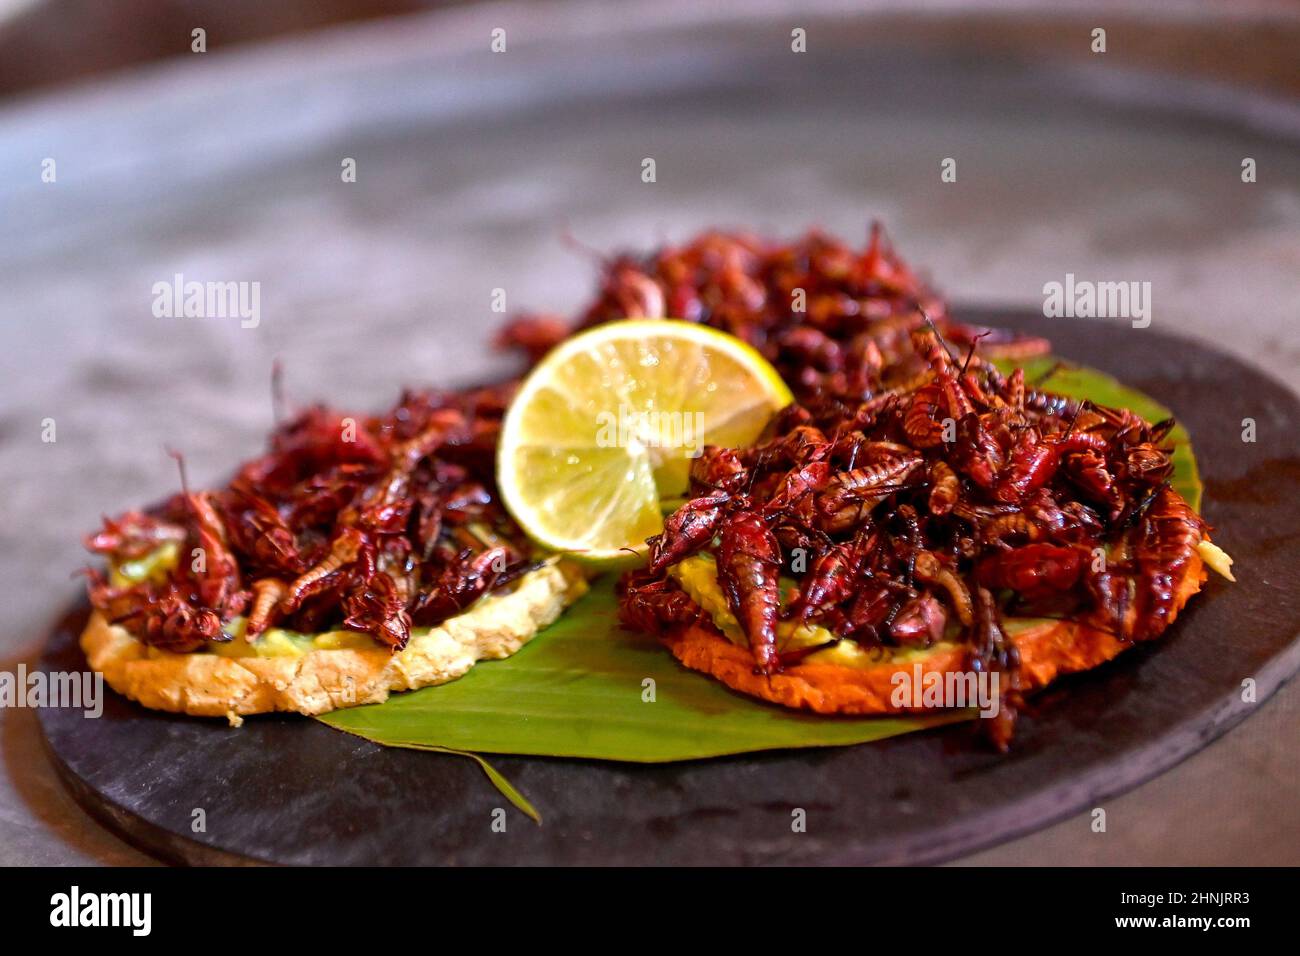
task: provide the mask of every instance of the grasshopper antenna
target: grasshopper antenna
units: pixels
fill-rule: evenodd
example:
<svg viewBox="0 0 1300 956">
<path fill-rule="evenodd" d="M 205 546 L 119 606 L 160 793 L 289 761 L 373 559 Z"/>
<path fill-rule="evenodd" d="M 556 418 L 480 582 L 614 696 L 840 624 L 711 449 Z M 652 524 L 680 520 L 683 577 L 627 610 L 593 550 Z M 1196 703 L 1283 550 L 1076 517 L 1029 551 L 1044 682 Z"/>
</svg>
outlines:
<svg viewBox="0 0 1300 956">
<path fill-rule="evenodd" d="M 609 258 L 598 250 L 579 239 L 574 234 L 570 225 L 566 222 L 560 230 L 559 237 L 562 245 L 574 252 L 593 261 L 602 270 L 608 269 L 610 262 Z"/>
<path fill-rule="evenodd" d="M 284 365 L 282 360 L 278 357 L 273 360 L 271 370 L 271 394 L 273 421 L 278 427 L 285 420 L 287 407 L 284 388 Z"/>
<path fill-rule="evenodd" d="M 987 330 L 975 336 L 974 336 L 971 342 L 966 356 L 961 368 L 961 374 L 965 375 L 974 356 L 977 347 L 980 340 L 990 335 L 991 331 Z"/>
<path fill-rule="evenodd" d="M 1058 360 L 1028 383 L 1033 387 L 1036 388 L 1044 384 L 1059 372 L 1066 368 L 1066 364 L 1062 361 Z"/>
<path fill-rule="evenodd" d="M 170 446 L 165 446 L 165 452 L 176 461 L 178 468 L 183 495 L 188 499 L 190 497 L 190 493 L 185 462 L 183 454 Z"/>
<path fill-rule="evenodd" d="M 919 302 L 915 302 L 914 304 L 917 311 L 922 315 L 924 322 L 931 330 L 935 335 L 938 341 L 943 348 L 953 365 L 957 364 L 956 357 L 943 336 L 926 310 Z"/>
</svg>

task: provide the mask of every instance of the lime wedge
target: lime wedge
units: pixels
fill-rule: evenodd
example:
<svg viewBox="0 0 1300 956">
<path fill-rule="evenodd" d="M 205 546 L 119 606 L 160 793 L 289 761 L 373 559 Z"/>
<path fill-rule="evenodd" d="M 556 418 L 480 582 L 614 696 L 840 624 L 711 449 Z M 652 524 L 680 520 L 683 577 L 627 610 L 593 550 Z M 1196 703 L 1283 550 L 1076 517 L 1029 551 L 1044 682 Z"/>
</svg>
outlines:
<svg viewBox="0 0 1300 956">
<path fill-rule="evenodd" d="M 793 398 L 773 367 L 745 342 L 711 328 L 675 320 L 622 320 L 599 326 L 563 342 L 544 358 L 523 383 L 506 416 L 498 450 L 497 477 L 503 501 L 521 527 L 541 546 L 596 563 L 626 562 L 629 550 L 643 554 L 645 539 L 662 528 L 661 500 L 679 497 L 687 490 L 690 462 L 708 444 L 738 446 L 752 443 L 772 416 Z"/>
</svg>

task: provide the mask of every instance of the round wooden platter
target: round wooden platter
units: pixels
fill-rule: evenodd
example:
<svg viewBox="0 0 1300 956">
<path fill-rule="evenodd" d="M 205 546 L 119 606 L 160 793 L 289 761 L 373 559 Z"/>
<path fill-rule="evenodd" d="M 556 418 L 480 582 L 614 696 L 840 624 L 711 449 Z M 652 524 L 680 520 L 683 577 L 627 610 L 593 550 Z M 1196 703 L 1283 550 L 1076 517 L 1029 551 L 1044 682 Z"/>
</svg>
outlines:
<svg viewBox="0 0 1300 956">
<path fill-rule="evenodd" d="M 242 726 L 149 712 L 111 693 L 99 720 L 65 708 L 43 710 L 42 725 L 59 772 L 85 808 L 128 840 L 165 859 L 195 863 L 249 861 L 296 864 L 588 864 L 909 863 L 941 860 L 1026 832 L 1136 785 L 1200 748 L 1249 714 L 1300 667 L 1300 444 L 1291 425 L 1300 419 L 1300 402 L 1280 385 L 1210 348 L 1153 331 L 1057 325 L 1037 316 L 965 311 L 962 317 L 1055 334 L 1058 355 L 1109 371 L 1175 410 L 1192 435 L 1205 482 L 1205 514 L 1237 560 L 1238 584 L 1212 578 L 1164 640 L 1129 652 L 1107 666 L 1062 682 L 1034 700 L 1008 756 L 992 754 L 964 724 L 850 748 L 770 753 L 658 766 L 517 757 L 491 758 L 544 814 L 541 827 L 511 809 L 465 758 L 384 748 L 295 715 L 251 718 Z M 85 611 L 71 613 L 50 640 L 43 667 L 56 671 L 85 669 L 76 641 Z M 1272 436 L 1266 446 L 1241 442 L 1243 416 Z M 1242 700 L 1246 679 L 1255 681 L 1255 703 Z M 797 809 L 807 815 L 804 833 L 791 828 Z"/>
</svg>

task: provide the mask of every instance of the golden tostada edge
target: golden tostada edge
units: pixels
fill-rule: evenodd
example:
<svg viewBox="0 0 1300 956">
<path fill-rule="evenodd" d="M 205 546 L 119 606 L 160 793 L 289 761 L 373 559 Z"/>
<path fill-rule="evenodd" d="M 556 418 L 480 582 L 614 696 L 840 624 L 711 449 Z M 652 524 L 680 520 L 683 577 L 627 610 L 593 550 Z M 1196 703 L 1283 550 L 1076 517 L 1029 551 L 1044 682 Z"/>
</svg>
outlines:
<svg viewBox="0 0 1300 956">
<path fill-rule="evenodd" d="M 735 691 L 786 707 L 828 715 L 880 715 L 933 710 L 928 707 L 897 706 L 897 674 L 913 678 L 919 666 L 922 681 L 930 675 L 966 674 L 969 666 L 969 649 L 958 645 L 941 645 L 900 662 L 888 661 L 866 667 L 821 663 L 799 663 L 770 676 L 754 672 L 756 661 L 750 650 L 728 639 L 706 616 L 699 622 L 669 630 L 659 638 L 683 666 L 710 675 Z M 1135 643 L 1118 639 L 1111 633 L 1078 621 L 1045 620 L 1009 636 L 1020 655 L 1019 673 L 1022 691 L 1041 689 L 1060 676 L 1090 670 L 1113 659 Z M 1206 564 L 1231 580 L 1230 560 L 1213 544 L 1189 561 L 1178 587 L 1173 621 L 1207 579 Z"/>
<path fill-rule="evenodd" d="M 79 640 L 90 665 L 114 690 L 148 708 L 194 716 L 225 717 L 236 727 L 246 715 L 279 711 L 315 715 L 342 708 L 382 702 L 392 693 L 445 683 L 463 676 L 479 660 L 502 659 L 513 655 L 587 591 L 587 576 L 575 563 L 555 558 L 522 577 L 512 591 L 488 595 L 464 612 L 436 626 L 413 632 L 407 646 L 397 654 L 377 643 L 373 648 L 312 649 L 294 656 L 223 656 L 212 653 L 176 653 L 145 645 L 122 627 L 111 624 L 97 611 L 92 614 Z"/>
</svg>

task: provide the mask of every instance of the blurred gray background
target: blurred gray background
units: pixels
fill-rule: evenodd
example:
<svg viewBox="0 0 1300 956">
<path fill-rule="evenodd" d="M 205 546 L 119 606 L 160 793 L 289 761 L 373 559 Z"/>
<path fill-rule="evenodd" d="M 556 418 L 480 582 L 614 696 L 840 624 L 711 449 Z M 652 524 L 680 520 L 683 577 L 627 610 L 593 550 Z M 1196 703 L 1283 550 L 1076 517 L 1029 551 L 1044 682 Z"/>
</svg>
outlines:
<svg viewBox="0 0 1300 956">
<path fill-rule="evenodd" d="M 885 222 L 900 251 L 956 302 L 1041 306 L 1044 282 L 1078 278 L 1152 282 L 1154 326 L 1212 340 L 1288 382 L 1300 371 L 1300 13 L 1294 4 L 930 4 L 919 14 L 891 4 L 562 3 L 434 5 L 418 3 L 0 2 L 0 307 L 0 353 L 6 365 L 0 409 L 0 546 L 5 622 L 0 628 L 0 670 L 34 660 L 47 629 L 75 595 L 80 536 L 109 514 L 175 489 L 165 442 L 186 451 L 195 481 L 215 481 L 258 449 L 270 419 L 270 362 L 283 358 L 290 397 L 378 409 L 406 383 L 459 384 L 510 369 L 486 344 L 502 317 L 489 309 L 492 288 L 505 288 L 510 310 L 574 311 L 591 291 L 595 265 L 560 239 L 566 230 L 593 249 L 644 248 L 718 225 L 789 235 L 815 225 L 861 241 L 872 216 Z M 1108 805 L 1109 833 L 1091 834 L 1086 815 L 978 855 L 965 863 L 1300 863 L 1296 746 L 1300 696 L 1293 682 L 1242 726 L 1171 772 Z M 51 776 L 30 711 L 0 709 L 0 863 L 139 862 L 144 859 L 81 814 Z M 179 272 L 188 279 L 261 283 L 261 321 L 155 318 L 151 286 Z M 193 27 L 206 28 L 208 53 L 189 53 Z M 640 182 L 641 158 L 656 158 L 658 182 Z M 940 182 L 942 158 L 957 158 L 958 182 Z M 791 53 L 790 30 L 807 30 L 808 53 Z M 1092 28 L 1107 29 L 1107 53 L 1090 52 Z M 1256 159 L 1258 182 L 1241 182 L 1242 158 Z M 492 29 L 506 29 L 506 53 L 489 51 Z M 357 182 L 341 181 L 342 159 L 356 159 Z M 44 419 L 56 420 L 57 442 L 40 441 Z M 43 160 L 56 160 L 57 181 L 41 182 Z"/>
</svg>

